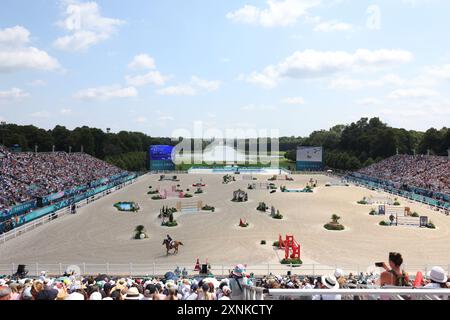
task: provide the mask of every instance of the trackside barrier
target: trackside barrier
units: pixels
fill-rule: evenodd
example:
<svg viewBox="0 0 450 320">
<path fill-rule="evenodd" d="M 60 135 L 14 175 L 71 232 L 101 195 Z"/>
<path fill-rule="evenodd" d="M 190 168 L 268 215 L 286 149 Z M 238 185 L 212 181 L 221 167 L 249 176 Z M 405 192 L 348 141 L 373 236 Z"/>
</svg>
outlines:
<svg viewBox="0 0 450 320">
<path fill-rule="evenodd" d="M 195 263 L 173 263 L 169 264 L 153 263 L 87 263 L 78 261 L 61 263 L 39 263 L 27 261 L 19 261 L 19 262 L 0 264 L 0 275 L 13 275 L 17 270 L 18 264 L 25 264 L 28 271 L 28 276 L 32 277 L 39 276 L 41 271 L 46 271 L 49 275 L 58 276 L 62 274 L 70 266 L 78 266 L 82 275 L 90 275 L 107 274 L 113 276 L 131 276 L 135 277 L 154 276 L 162 276 L 169 271 L 173 271 L 178 266 L 180 270 L 186 269 L 188 275 L 193 276 L 199 275 L 199 272 L 195 270 Z M 316 276 L 333 274 L 337 267 L 342 268 L 346 274 L 352 273 L 357 276 L 361 272 L 366 273 L 367 266 L 348 265 L 328 266 L 317 264 L 289 265 L 275 264 L 247 264 L 246 269 L 247 273 L 253 273 L 255 277 L 259 276 L 274 275 L 287 275 L 288 271 L 293 275 L 299 275 Z M 233 269 L 239 262 L 234 263 L 218 264 L 210 264 L 210 272 L 217 277 L 227 277 Z M 441 264 L 429 264 L 427 265 L 404 265 L 404 269 L 411 275 L 415 275 L 420 270 L 424 275 L 435 265 Z M 450 273 L 450 264 L 448 265 L 440 265 Z"/>
<path fill-rule="evenodd" d="M 356 289 L 338 289 L 334 290 L 326 289 L 269 289 L 263 294 L 258 294 L 258 290 L 245 285 L 244 290 L 244 297 L 248 300 L 259 300 L 300 299 L 312 299 L 313 296 L 320 297 L 320 295 L 332 296 L 335 295 L 340 295 L 342 300 L 353 300 L 357 297 L 362 300 L 432 300 L 449 300 L 450 294 L 450 289 L 410 289 L 398 288 Z"/>
</svg>

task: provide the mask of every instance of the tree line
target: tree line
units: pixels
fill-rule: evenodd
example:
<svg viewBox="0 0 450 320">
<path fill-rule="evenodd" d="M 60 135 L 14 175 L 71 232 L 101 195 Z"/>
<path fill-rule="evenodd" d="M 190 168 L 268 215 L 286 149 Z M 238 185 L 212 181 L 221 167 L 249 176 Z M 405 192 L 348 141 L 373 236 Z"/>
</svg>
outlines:
<svg viewBox="0 0 450 320">
<path fill-rule="evenodd" d="M 444 127 L 440 130 L 432 128 L 424 132 L 394 128 L 390 127 L 378 118 L 362 118 L 358 121 L 347 125 L 337 125 L 327 130 L 314 131 L 307 137 L 280 137 L 279 142 L 279 149 L 286 152 L 285 157 L 290 160 L 295 161 L 297 146 L 322 146 L 324 150 L 324 161 L 326 166 L 337 169 L 348 170 L 354 170 L 393 155 L 397 152 L 404 154 L 425 154 L 446 155 L 450 145 L 450 129 Z M 82 150 L 86 153 L 114 164 L 126 170 L 138 171 L 145 170 L 148 149 L 151 144 L 161 144 L 176 145 L 182 138 L 173 140 L 169 137 L 153 137 L 140 132 L 121 131 L 117 133 L 105 132 L 101 129 L 84 126 L 70 130 L 63 126 L 58 125 L 51 130 L 47 130 L 30 125 L 3 124 L 0 128 L 1 138 L 0 142 L 7 147 L 19 147 L 23 151 L 34 151 L 36 145 L 39 152 L 64 151 L 78 152 Z M 203 148 L 208 145 L 209 141 L 203 141 Z"/>
</svg>

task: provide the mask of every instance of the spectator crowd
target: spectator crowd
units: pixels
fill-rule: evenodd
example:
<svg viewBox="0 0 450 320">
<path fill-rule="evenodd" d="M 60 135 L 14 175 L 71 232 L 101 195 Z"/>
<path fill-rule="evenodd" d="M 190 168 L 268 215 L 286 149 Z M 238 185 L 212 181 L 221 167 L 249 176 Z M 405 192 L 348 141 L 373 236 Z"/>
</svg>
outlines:
<svg viewBox="0 0 450 320">
<path fill-rule="evenodd" d="M 44 196 L 82 185 L 123 172 L 118 168 L 84 153 L 75 153 L 55 152 L 53 153 L 11 152 L 4 147 L 0 146 L 0 211 L 6 208 L 25 202 L 34 198 Z"/>
<path fill-rule="evenodd" d="M 413 156 L 409 155 L 396 155 L 360 170 L 359 173 L 364 174 L 371 177 L 389 181 L 397 185 L 398 187 L 407 186 L 411 188 L 421 188 L 436 192 L 443 194 L 450 194 L 450 159 L 447 157 L 437 156 L 417 155 Z"/>
</svg>

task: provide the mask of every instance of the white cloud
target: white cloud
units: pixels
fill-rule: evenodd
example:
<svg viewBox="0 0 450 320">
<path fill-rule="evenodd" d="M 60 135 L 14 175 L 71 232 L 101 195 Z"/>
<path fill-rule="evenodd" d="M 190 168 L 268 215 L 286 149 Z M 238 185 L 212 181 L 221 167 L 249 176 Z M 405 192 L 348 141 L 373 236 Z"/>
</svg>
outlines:
<svg viewBox="0 0 450 320">
<path fill-rule="evenodd" d="M 151 71 L 143 75 L 129 76 L 129 75 L 125 77 L 127 84 L 133 86 L 139 87 L 140 86 L 144 86 L 150 84 L 160 86 L 165 84 L 168 79 L 170 79 L 170 77 L 162 74 L 158 71 Z"/>
<path fill-rule="evenodd" d="M 56 59 L 52 57 L 46 52 L 29 45 L 30 39 L 29 41 L 30 32 L 22 26 L 16 26 L 11 28 L 0 29 L 0 72 L 11 72 L 26 69 L 49 70 L 54 70 L 59 68 L 59 63 Z"/>
<path fill-rule="evenodd" d="M 287 97 L 289 98 L 284 98 L 282 101 L 282 103 L 292 105 L 301 105 L 305 104 L 305 102 L 304 98 L 300 97 Z"/>
<path fill-rule="evenodd" d="M 438 66 L 432 66 L 426 67 L 424 71 L 424 75 L 427 76 L 434 78 L 437 80 L 441 80 L 448 81 L 450 80 L 450 64 L 444 64 L 446 65 Z"/>
<path fill-rule="evenodd" d="M 44 80 L 36 79 L 38 80 L 34 80 L 29 83 L 29 85 L 35 87 L 40 87 L 48 85 L 46 84 L 48 83 Z"/>
<path fill-rule="evenodd" d="M 266 27 L 285 26 L 289 26 L 295 24 L 301 16 L 305 15 L 309 9 L 320 5 L 321 1 L 319 0 L 267 0 L 267 7 L 263 9 L 250 5 L 246 5 L 236 11 L 227 13 L 226 17 L 235 22 L 254 25 L 258 25 Z"/>
<path fill-rule="evenodd" d="M 360 99 L 356 101 L 357 104 L 366 106 L 371 105 L 378 105 L 382 103 L 382 101 L 376 98 L 372 97 L 370 97 L 366 98 Z"/>
<path fill-rule="evenodd" d="M 66 30 L 69 34 L 61 37 L 54 41 L 54 46 L 59 49 L 69 51 L 86 51 L 93 45 L 97 44 L 110 38 L 118 26 L 125 22 L 121 20 L 105 17 L 101 15 L 99 5 L 95 2 L 86 2 L 82 3 L 75 1 L 66 1 L 64 4 L 64 20 L 58 22 L 57 24 L 62 28 Z"/>
<path fill-rule="evenodd" d="M 29 96 L 29 94 L 21 89 L 17 88 L 13 88 L 5 91 L 0 91 L 0 100 L 16 100 L 24 98 L 28 96 Z"/>
<path fill-rule="evenodd" d="M 391 92 L 388 96 L 389 99 L 416 99 L 434 97 L 440 95 L 437 91 L 426 88 L 409 88 L 405 89 L 398 89 Z"/>
<path fill-rule="evenodd" d="M 89 88 L 81 90 L 75 94 L 75 98 L 85 100 L 108 100 L 118 98 L 128 98 L 137 97 L 138 93 L 135 87 L 126 87 L 115 85 L 112 86 L 105 86 L 93 88 Z"/>
<path fill-rule="evenodd" d="M 402 0 L 403 3 L 410 6 L 415 7 L 419 6 L 420 5 L 426 4 L 430 2 L 430 0 Z"/>
<path fill-rule="evenodd" d="M 14 47 L 18 46 L 22 46 L 28 43 L 29 43 L 30 32 L 25 28 L 21 26 L 15 26 L 10 28 L 0 29 L 0 45 L 3 46 L 10 46 Z"/>
<path fill-rule="evenodd" d="M 199 88 L 206 89 L 206 91 L 215 91 L 219 89 L 221 85 L 221 82 L 216 80 L 212 80 L 212 81 L 202 79 L 196 76 L 192 76 L 191 79 L 191 83 L 195 86 Z"/>
<path fill-rule="evenodd" d="M 394 86 L 399 86 L 404 85 L 406 81 L 397 75 L 393 74 L 388 74 L 378 79 L 370 80 L 357 79 L 347 76 L 343 76 L 335 78 L 330 81 L 330 87 L 334 89 L 356 90 L 368 87 L 380 87 L 389 85 Z"/>
<path fill-rule="evenodd" d="M 152 57 L 147 54 L 140 54 L 135 56 L 128 66 L 130 69 L 139 70 L 152 70 L 144 74 L 136 75 L 127 75 L 125 78 L 128 85 L 134 86 L 138 87 L 143 86 L 150 84 L 160 86 L 164 85 L 170 77 L 162 74 L 156 70 L 156 65 L 155 61 Z"/>
<path fill-rule="evenodd" d="M 158 95 L 170 95 L 189 96 L 193 96 L 197 95 L 202 92 L 210 92 L 218 90 L 221 86 L 221 82 L 217 80 L 208 80 L 202 79 L 196 76 L 192 76 L 190 82 L 186 84 L 182 84 L 163 88 L 156 91 Z"/>
<path fill-rule="evenodd" d="M 238 76 L 238 80 L 245 81 L 252 84 L 265 88 L 270 89 L 276 86 L 279 79 L 279 74 L 274 66 L 268 66 L 261 72 L 253 72 L 249 75 L 242 74 Z"/>
<path fill-rule="evenodd" d="M 36 111 L 38 112 L 31 113 L 30 116 L 36 118 L 50 118 L 51 116 L 51 114 L 47 111 Z"/>
<path fill-rule="evenodd" d="M 276 65 L 269 65 L 261 72 L 254 72 L 249 75 L 240 75 L 239 79 L 255 84 L 270 88 L 274 87 L 281 78 L 293 78 L 300 79 L 321 77 L 340 72 L 347 71 L 358 71 L 376 68 L 396 65 L 409 62 L 413 60 L 413 54 L 407 51 L 382 49 L 373 51 L 365 49 L 359 49 L 354 53 L 349 53 L 342 51 L 318 51 L 312 50 L 298 51 Z"/>
<path fill-rule="evenodd" d="M 335 21 L 327 21 L 319 23 L 315 26 L 314 31 L 323 32 L 344 31 L 352 31 L 354 26 L 348 23 L 347 23 Z"/>
<path fill-rule="evenodd" d="M 156 67 L 155 61 L 152 57 L 147 54 L 139 54 L 134 57 L 132 61 L 128 65 L 130 69 L 155 69 Z"/>
<path fill-rule="evenodd" d="M 158 119 L 160 121 L 173 121 L 175 120 L 174 117 L 166 115 L 162 116 L 159 116 Z"/>
<path fill-rule="evenodd" d="M 275 108 L 274 106 L 266 105 L 260 105 L 251 104 L 243 106 L 239 109 L 242 111 L 270 111 L 275 110 Z"/>
<path fill-rule="evenodd" d="M 73 114 L 73 110 L 69 108 L 63 108 L 59 110 L 60 114 L 65 115 L 69 115 Z"/>
<path fill-rule="evenodd" d="M 143 116 L 140 116 L 136 118 L 135 121 L 137 123 L 138 123 L 142 124 L 147 122 L 148 120 L 147 118 Z"/>
<path fill-rule="evenodd" d="M 190 85 L 177 85 L 175 86 L 171 86 L 167 87 L 157 90 L 158 95 L 178 96 L 193 96 L 197 94 L 197 90 Z"/>
</svg>

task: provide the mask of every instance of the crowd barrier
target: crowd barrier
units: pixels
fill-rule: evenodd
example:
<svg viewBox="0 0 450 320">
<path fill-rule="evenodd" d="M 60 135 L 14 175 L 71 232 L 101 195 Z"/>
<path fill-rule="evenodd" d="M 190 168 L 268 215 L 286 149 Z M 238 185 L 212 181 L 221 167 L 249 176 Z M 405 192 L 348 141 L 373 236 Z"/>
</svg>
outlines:
<svg viewBox="0 0 450 320">
<path fill-rule="evenodd" d="M 189 276 L 198 276 L 199 272 L 195 268 L 195 261 L 189 264 L 185 263 L 108 263 L 90 263 L 75 261 L 72 263 L 39 263 L 28 261 L 20 261 L 16 263 L 0 264 L 0 275 L 10 275 L 15 273 L 19 263 L 25 265 L 28 271 L 28 276 L 32 277 L 39 276 L 42 271 L 46 271 L 49 275 L 56 276 L 62 275 L 69 266 L 77 266 L 81 274 L 85 276 L 103 274 L 114 276 L 138 277 L 155 276 L 160 277 L 165 275 L 169 271 L 173 272 L 177 266 L 181 271 L 185 268 Z M 353 273 L 355 276 L 361 273 L 367 274 L 368 269 L 374 270 L 374 268 L 360 265 L 349 265 L 329 266 L 317 264 L 289 265 L 284 265 L 279 264 L 246 264 L 246 271 L 248 274 L 252 273 L 254 277 L 261 277 L 269 275 L 286 275 L 289 273 L 293 275 L 312 276 L 332 275 L 337 267 L 344 270 L 346 274 Z M 219 278 L 228 277 L 230 273 L 239 262 L 233 263 L 213 263 L 209 264 L 209 270 L 214 276 Z M 413 277 L 419 270 L 425 275 L 434 265 L 429 264 L 425 265 L 419 265 L 405 264 L 404 269 Z M 450 265 L 442 265 L 450 274 Z"/>
<path fill-rule="evenodd" d="M 416 289 L 400 287 L 380 288 L 350 289 L 271 289 L 265 290 L 259 287 L 244 285 L 244 300 L 312 300 L 314 296 L 320 298 L 321 295 L 329 296 L 339 295 L 342 300 L 449 300 L 450 294 L 450 289 L 424 289 L 422 288 Z"/>
</svg>

